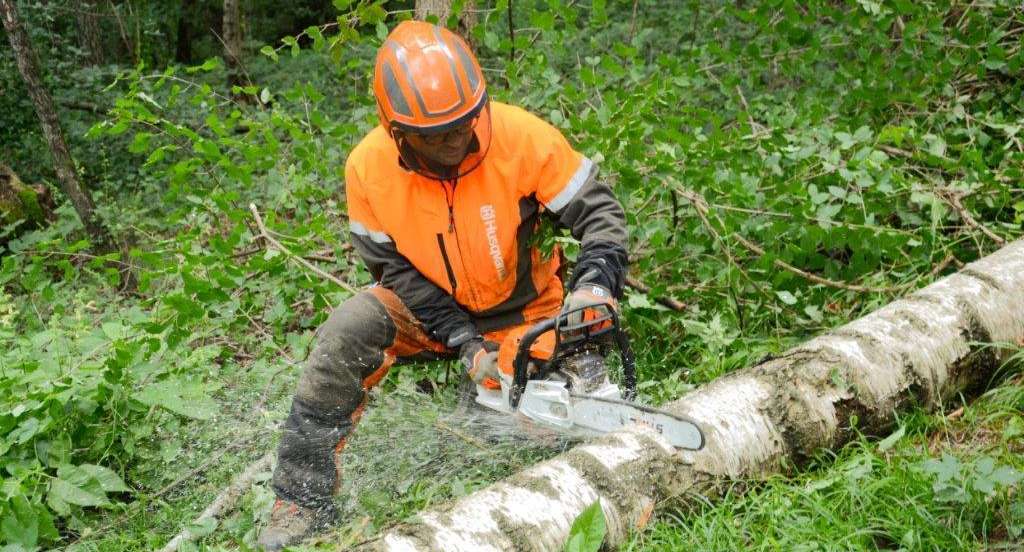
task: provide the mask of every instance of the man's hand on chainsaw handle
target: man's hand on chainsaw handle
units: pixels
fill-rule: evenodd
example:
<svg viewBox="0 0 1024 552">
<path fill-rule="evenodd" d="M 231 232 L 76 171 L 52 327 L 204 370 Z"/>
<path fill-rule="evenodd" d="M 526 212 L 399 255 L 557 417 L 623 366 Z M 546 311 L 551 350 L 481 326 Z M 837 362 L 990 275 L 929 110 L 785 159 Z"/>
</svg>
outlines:
<svg viewBox="0 0 1024 552">
<path fill-rule="evenodd" d="M 617 293 L 621 293 L 621 280 L 623 279 L 624 265 L 616 260 L 617 249 L 610 247 L 611 251 L 604 255 L 598 255 L 582 260 L 576 268 L 576 272 L 570 282 L 573 291 L 567 296 L 563 306 L 563 312 L 595 304 L 603 304 L 618 312 L 618 304 L 615 297 Z M 567 323 L 574 325 L 596 318 L 604 313 L 596 309 L 585 309 L 567 316 Z M 618 291 L 612 292 L 611 286 Z"/>
<path fill-rule="evenodd" d="M 563 312 L 568 312 L 580 308 L 566 317 L 566 322 L 572 325 L 577 325 L 587 321 L 595 319 L 605 313 L 593 308 L 588 309 L 583 307 L 599 304 L 606 305 L 618 313 L 618 305 L 610 290 L 602 286 L 591 283 L 580 283 L 567 297 L 563 305 Z"/>
<path fill-rule="evenodd" d="M 475 383 L 480 384 L 487 378 L 499 379 L 498 356 L 498 344 L 486 341 L 481 337 L 476 337 L 460 346 L 460 360 L 465 367 L 470 378 Z"/>
</svg>

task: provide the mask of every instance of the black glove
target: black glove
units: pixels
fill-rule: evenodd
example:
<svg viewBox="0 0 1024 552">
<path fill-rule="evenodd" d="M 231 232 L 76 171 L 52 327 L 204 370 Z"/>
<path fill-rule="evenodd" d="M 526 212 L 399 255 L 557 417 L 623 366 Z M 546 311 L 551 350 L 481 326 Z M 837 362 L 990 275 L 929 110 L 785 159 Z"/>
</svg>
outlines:
<svg viewBox="0 0 1024 552">
<path fill-rule="evenodd" d="M 578 258 L 576 266 L 568 283 L 568 289 L 575 291 L 587 284 L 595 284 L 610 291 L 613 298 L 621 298 L 628 261 L 628 255 L 625 249 L 616 244 L 601 242 L 593 242 L 583 247 Z"/>
</svg>

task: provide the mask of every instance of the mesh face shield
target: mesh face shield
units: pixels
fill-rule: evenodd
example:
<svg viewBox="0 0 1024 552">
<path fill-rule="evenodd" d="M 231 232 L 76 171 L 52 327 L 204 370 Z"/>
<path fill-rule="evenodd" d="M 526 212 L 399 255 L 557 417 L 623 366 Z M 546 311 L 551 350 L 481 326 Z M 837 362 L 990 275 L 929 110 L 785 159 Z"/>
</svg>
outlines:
<svg viewBox="0 0 1024 552">
<path fill-rule="evenodd" d="M 492 138 L 492 123 L 489 99 L 485 96 L 476 110 L 457 120 L 447 124 L 428 128 L 419 128 L 393 123 L 390 134 L 396 142 L 403 164 L 418 174 L 436 180 L 449 180 L 461 178 L 476 169 L 483 161 L 490 147 Z M 438 172 L 432 169 L 395 130 L 406 132 L 413 132 L 427 136 L 443 133 L 474 120 L 473 129 L 474 135 L 467 154 L 458 166 L 445 173 Z"/>
</svg>

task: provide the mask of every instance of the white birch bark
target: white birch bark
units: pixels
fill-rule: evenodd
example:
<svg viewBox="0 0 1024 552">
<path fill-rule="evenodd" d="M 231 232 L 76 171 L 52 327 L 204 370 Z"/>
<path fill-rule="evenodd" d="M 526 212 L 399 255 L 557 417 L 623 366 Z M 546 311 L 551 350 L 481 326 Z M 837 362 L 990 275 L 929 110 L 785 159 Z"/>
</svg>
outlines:
<svg viewBox="0 0 1024 552">
<path fill-rule="evenodd" d="M 803 462 L 821 448 L 835 449 L 852 439 L 851 419 L 856 416 L 858 430 L 879 434 L 890 428 L 898 411 L 914 404 L 934 410 L 945 401 L 984 385 L 1004 356 L 997 344 L 1019 344 L 1024 338 L 1024 243 L 1022 239 L 907 297 L 756 366 L 723 377 L 664 407 L 701 423 L 708 444 L 699 452 L 675 451 L 658 436 L 641 428 L 626 430 L 584 445 L 443 507 L 422 512 L 418 522 L 398 526 L 365 546 L 369 549 L 395 551 L 558 551 L 563 547 L 573 520 L 588 505 L 599 499 L 609 526 L 607 543 L 614 546 L 624 541 L 630 528 L 644 525 L 654 504 L 669 499 L 677 505 L 714 499 L 733 479 L 756 479 Z"/>
</svg>

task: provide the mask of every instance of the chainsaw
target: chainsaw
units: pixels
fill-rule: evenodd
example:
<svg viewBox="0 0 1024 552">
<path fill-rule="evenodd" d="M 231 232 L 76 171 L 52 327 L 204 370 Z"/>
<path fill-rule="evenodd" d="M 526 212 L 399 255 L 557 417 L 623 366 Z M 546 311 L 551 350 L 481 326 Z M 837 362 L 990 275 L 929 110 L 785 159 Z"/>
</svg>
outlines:
<svg viewBox="0 0 1024 552">
<path fill-rule="evenodd" d="M 500 374 L 500 390 L 477 385 L 476 403 L 490 409 L 523 417 L 537 424 L 559 431 L 598 435 L 618 430 L 632 424 L 640 424 L 652 428 L 676 448 L 699 450 L 705 445 L 702 431 L 694 422 L 678 415 L 636 403 L 636 373 L 635 360 L 627 334 L 621 328 L 617 313 L 608 304 L 595 304 L 561 312 L 558 316 L 535 323 L 523 336 L 513 362 L 513 374 Z M 541 335 L 554 331 L 555 346 L 549 359 L 545 361 L 530 357 L 530 349 Z M 622 365 L 622 388 L 609 380 L 606 359 L 613 347 L 618 349 Z M 582 322 L 570 323 L 573 314 L 579 312 Z M 584 320 L 583 310 L 598 313 Z"/>
</svg>

